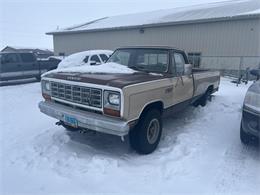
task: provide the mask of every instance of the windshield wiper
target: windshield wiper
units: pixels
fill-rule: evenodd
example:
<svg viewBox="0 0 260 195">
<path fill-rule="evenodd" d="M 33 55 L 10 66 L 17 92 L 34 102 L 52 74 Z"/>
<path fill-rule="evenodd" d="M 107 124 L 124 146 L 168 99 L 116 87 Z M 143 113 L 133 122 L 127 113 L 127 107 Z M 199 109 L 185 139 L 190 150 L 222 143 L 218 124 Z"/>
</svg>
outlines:
<svg viewBox="0 0 260 195">
<path fill-rule="evenodd" d="M 145 70 L 138 66 L 130 66 L 129 68 L 133 69 L 134 70 L 141 71 L 142 72 L 149 73 L 149 71 Z"/>
</svg>

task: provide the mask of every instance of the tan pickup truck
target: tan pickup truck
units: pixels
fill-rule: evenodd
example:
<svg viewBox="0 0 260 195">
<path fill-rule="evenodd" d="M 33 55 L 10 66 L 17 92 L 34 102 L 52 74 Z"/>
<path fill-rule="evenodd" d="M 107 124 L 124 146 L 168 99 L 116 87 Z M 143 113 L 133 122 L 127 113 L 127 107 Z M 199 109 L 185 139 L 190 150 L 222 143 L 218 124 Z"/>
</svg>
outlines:
<svg viewBox="0 0 260 195">
<path fill-rule="evenodd" d="M 172 115 L 190 105 L 200 106 L 205 106 L 207 101 L 212 94 L 218 90 L 220 79 L 220 72 L 194 69 L 193 70 L 184 51 L 170 47 L 132 47 L 120 48 L 115 51 L 105 64 L 101 65 L 85 67 L 70 68 L 52 71 L 42 76 L 42 94 L 45 100 L 39 103 L 39 107 L 42 112 L 54 118 L 58 119 L 58 124 L 63 125 L 66 129 L 75 131 L 80 130 L 92 130 L 124 137 L 128 134 L 130 146 L 139 153 L 144 154 L 148 154 L 154 151 L 159 143 L 162 131 L 162 117 Z"/>
</svg>

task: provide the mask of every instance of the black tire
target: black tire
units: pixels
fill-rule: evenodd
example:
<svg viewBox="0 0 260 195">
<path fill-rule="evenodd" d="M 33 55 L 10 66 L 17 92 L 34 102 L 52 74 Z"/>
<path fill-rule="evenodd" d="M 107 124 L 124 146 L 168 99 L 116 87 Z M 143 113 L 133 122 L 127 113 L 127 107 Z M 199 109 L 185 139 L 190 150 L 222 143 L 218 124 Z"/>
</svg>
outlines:
<svg viewBox="0 0 260 195">
<path fill-rule="evenodd" d="M 201 106 L 204 107 L 206 106 L 207 102 L 209 99 L 211 94 L 210 90 L 205 91 L 207 92 L 202 96 L 200 103 Z"/>
<path fill-rule="evenodd" d="M 153 152 L 157 147 L 160 141 L 162 130 L 162 125 L 161 112 L 156 109 L 150 109 L 145 113 L 143 117 L 141 117 L 136 127 L 131 130 L 129 136 L 130 145 L 137 153 L 142 154 L 149 154 Z"/>
<path fill-rule="evenodd" d="M 250 135 L 246 133 L 243 129 L 242 125 L 241 123 L 240 132 L 240 139 L 243 144 L 248 145 L 250 143 L 251 137 Z"/>
<path fill-rule="evenodd" d="M 251 135 L 245 132 L 242 126 L 242 122 L 241 124 L 240 131 L 240 138 L 241 142 L 245 145 L 258 146 L 259 146 L 259 138 L 255 137 L 257 136 Z"/>
</svg>

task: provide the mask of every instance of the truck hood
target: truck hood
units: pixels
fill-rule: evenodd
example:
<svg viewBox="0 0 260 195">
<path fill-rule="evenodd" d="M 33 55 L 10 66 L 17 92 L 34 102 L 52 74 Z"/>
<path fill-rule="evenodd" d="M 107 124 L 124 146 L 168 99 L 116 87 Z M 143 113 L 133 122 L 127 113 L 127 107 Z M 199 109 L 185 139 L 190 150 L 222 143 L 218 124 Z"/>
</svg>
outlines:
<svg viewBox="0 0 260 195">
<path fill-rule="evenodd" d="M 70 72 L 72 73 L 50 73 L 44 76 L 43 78 L 50 78 L 63 80 L 72 81 L 102 85 L 114 87 L 119 88 L 123 88 L 126 86 L 138 83 L 147 82 L 162 79 L 167 77 L 167 75 L 141 72 L 137 72 L 132 74 L 106 74 L 94 73 L 96 74 L 90 73 L 76 73 Z"/>
</svg>

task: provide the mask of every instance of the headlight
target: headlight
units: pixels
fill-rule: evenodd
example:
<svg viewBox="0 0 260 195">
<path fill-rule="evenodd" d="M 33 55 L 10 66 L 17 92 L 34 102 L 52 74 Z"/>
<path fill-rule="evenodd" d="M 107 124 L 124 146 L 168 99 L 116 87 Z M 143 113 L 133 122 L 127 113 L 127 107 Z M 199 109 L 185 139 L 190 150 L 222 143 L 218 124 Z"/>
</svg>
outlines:
<svg viewBox="0 0 260 195">
<path fill-rule="evenodd" d="M 45 80 L 42 80 L 41 84 L 42 86 L 42 93 L 46 94 L 50 94 L 50 90 L 51 86 L 50 88 L 50 82 Z"/>
<path fill-rule="evenodd" d="M 244 104 L 245 106 L 258 112 L 260 112 L 260 94 L 255 92 L 249 91 L 248 91 L 245 98 Z"/>
<path fill-rule="evenodd" d="M 50 82 L 46 82 L 45 85 L 45 89 L 48 91 L 50 91 Z"/>
<path fill-rule="evenodd" d="M 121 101 L 121 97 L 120 93 L 115 91 L 111 91 L 105 90 L 104 93 L 104 112 L 105 114 L 119 117 L 120 115 Z"/>
<path fill-rule="evenodd" d="M 109 93 L 108 98 L 109 105 L 110 104 L 115 106 L 119 106 L 120 102 L 120 95 L 118 94 L 113 93 Z"/>
</svg>

